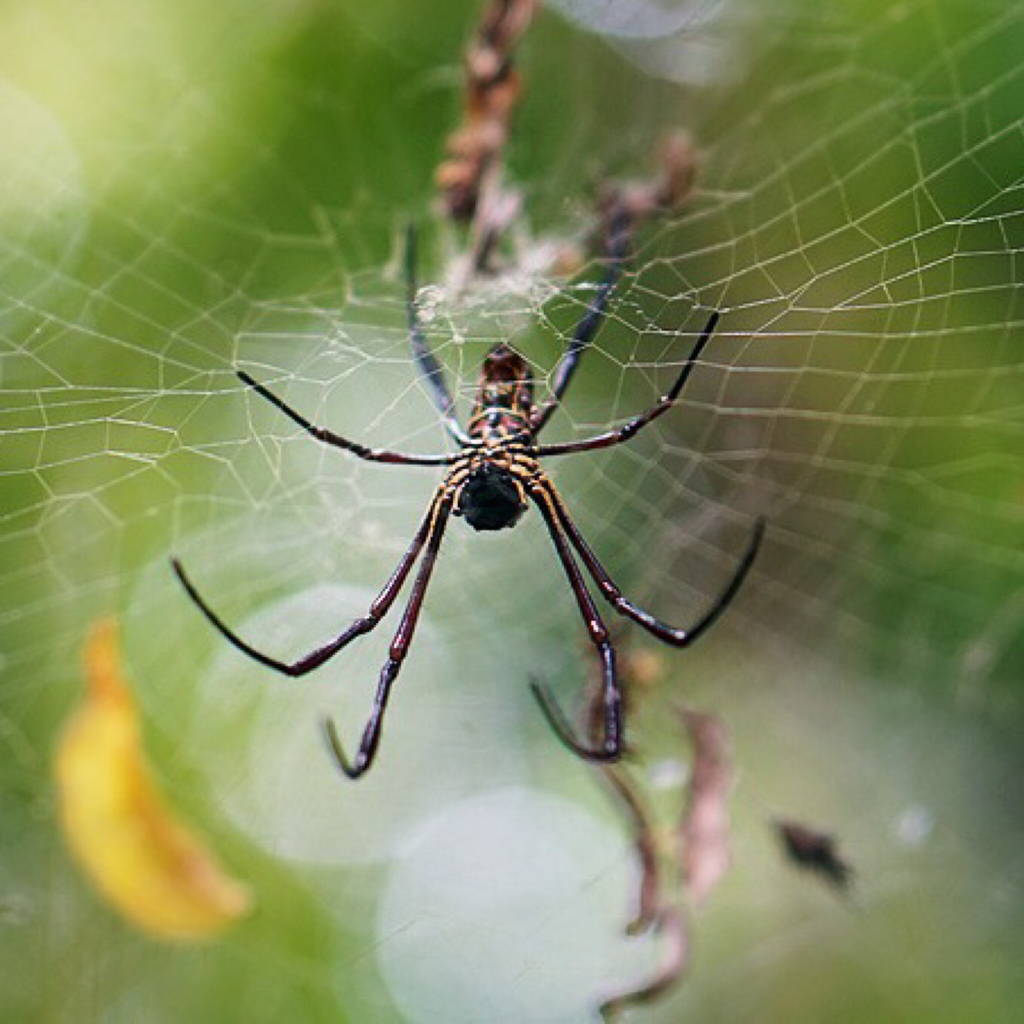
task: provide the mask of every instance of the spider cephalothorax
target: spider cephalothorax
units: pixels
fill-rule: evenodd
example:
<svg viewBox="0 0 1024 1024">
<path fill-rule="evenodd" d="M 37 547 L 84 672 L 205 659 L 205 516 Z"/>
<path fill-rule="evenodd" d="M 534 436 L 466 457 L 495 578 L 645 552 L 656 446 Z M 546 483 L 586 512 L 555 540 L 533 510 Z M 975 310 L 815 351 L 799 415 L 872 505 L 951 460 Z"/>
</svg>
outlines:
<svg viewBox="0 0 1024 1024">
<path fill-rule="evenodd" d="M 440 455 L 413 455 L 369 448 L 316 426 L 243 371 L 238 374 L 243 381 L 318 440 L 375 462 L 448 468 L 407 551 L 365 616 L 357 619 L 337 637 L 292 663 L 265 655 L 233 632 L 205 603 L 175 558 L 173 567 L 193 602 L 231 644 L 258 662 L 288 676 L 302 676 L 321 666 L 357 637 L 374 629 L 393 604 L 418 559 L 420 564 L 407 605 L 380 676 L 373 707 L 354 759 L 348 760 L 332 720 L 325 722 L 328 741 L 342 771 L 352 779 L 368 770 L 377 751 L 388 698 L 412 639 L 449 516 L 462 516 L 476 530 L 493 531 L 514 526 L 530 502 L 538 506 L 603 668 L 603 734 L 596 748 L 579 741 L 547 689 L 534 682 L 532 688 L 550 725 L 569 748 L 588 761 L 616 761 L 623 751 L 622 706 L 612 643 L 580 568 L 581 561 L 604 599 L 617 611 L 669 645 L 688 646 L 714 622 L 735 596 L 753 561 L 763 534 L 763 520 L 756 521 L 752 538 L 729 583 L 708 611 L 689 630 L 666 625 L 625 598 L 575 526 L 557 489 L 539 464 L 546 457 L 611 447 L 628 440 L 674 405 L 716 325 L 718 314 L 713 313 L 670 390 L 654 406 L 615 429 L 581 440 L 541 445 L 536 440 L 563 397 L 583 353 L 604 320 L 606 305 L 623 266 L 627 226 L 620 216 L 609 231 L 607 272 L 551 377 L 551 396 L 540 406 L 534 405 L 532 377 L 527 362 L 504 342 L 493 347 L 485 359 L 468 430 L 461 428 L 441 367 L 429 347 L 417 314 L 415 299 L 415 236 L 410 229 L 406 253 L 408 323 L 414 358 L 458 451 Z"/>
<path fill-rule="evenodd" d="M 515 437 L 531 441 L 531 418 L 534 412 L 532 375 L 528 364 L 522 356 L 506 344 L 500 343 L 492 348 L 483 361 L 475 401 L 468 425 L 468 435 L 491 444 Z"/>
</svg>

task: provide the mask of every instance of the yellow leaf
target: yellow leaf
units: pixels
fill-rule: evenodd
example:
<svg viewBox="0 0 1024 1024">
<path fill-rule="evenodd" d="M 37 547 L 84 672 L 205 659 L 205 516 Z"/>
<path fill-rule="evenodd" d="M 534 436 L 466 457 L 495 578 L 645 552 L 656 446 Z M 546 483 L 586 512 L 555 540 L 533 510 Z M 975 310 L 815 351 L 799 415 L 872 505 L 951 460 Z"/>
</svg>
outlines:
<svg viewBox="0 0 1024 1024">
<path fill-rule="evenodd" d="M 212 854 L 186 823 L 173 814 L 154 784 L 146 762 L 135 701 L 122 672 L 116 621 L 108 619 L 95 623 L 86 646 L 85 663 L 88 686 L 86 698 L 66 726 L 56 753 L 56 775 L 61 819 L 67 842 L 95 886 L 131 922 L 155 936 L 171 939 L 197 939 L 219 931 L 249 908 L 248 889 L 224 874 Z"/>
</svg>

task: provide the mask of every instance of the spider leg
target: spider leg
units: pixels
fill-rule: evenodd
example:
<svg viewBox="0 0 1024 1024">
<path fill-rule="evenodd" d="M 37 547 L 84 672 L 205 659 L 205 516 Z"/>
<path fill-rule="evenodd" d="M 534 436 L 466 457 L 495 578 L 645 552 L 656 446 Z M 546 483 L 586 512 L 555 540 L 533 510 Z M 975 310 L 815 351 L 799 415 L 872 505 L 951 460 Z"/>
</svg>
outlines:
<svg viewBox="0 0 1024 1024">
<path fill-rule="evenodd" d="M 431 350 L 418 315 L 416 303 L 417 232 L 414 224 L 408 224 L 406 232 L 405 250 L 406 306 L 408 327 L 411 346 L 414 358 L 431 394 L 431 398 L 441 414 L 445 426 L 451 436 L 462 445 L 468 441 L 468 437 L 462 429 L 457 419 L 454 401 L 445 381 L 442 367 Z"/>
<path fill-rule="evenodd" d="M 718 311 L 712 313 L 699 338 L 671 389 L 652 407 L 642 414 L 634 417 L 618 428 L 593 437 L 569 442 L 540 446 L 536 453 L 537 457 L 566 454 L 610 447 L 629 440 L 644 427 L 670 409 L 675 403 L 713 333 L 719 319 Z"/>
<path fill-rule="evenodd" d="M 430 517 L 425 552 L 406 608 L 390 648 L 389 657 L 381 672 L 371 714 L 364 731 L 355 757 L 350 761 L 346 755 L 333 720 L 328 718 L 323 722 L 326 740 L 342 772 L 350 779 L 357 779 L 372 765 L 379 744 L 383 719 L 392 685 L 397 677 L 410 646 L 453 501 L 453 492 L 448 492 L 437 502 Z"/>
<path fill-rule="evenodd" d="M 615 762 L 621 757 L 623 747 L 621 697 L 616 671 L 614 647 L 573 556 L 562 529 L 547 486 L 535 479 L 528 487 L 528 492 L 543 516 L 588 630 L 591 641 L 597 649 L 603 665 L 604 740 L 600 749 L 592 749 L 575 738 L 572 728 L 548 688 L 535 680 L 531 680 L 531 689 L 549 725 L 564 745 L 584 760 L 595 762 Z"/>
<path fill-rule="evenodd" d="M 321 666 L 355 638 L 371 631 L 391 607 L 426 541 L 436 519 L 439 502 L 435 497 L 415 536 L 392 575 L 370 607 L 367 615 L 357 619 L 335 639 L 293 662 L 280 661 L 261 652 L 233 632 L 202 598 L 186 574 L 180 561 L 176 557 L 171 560 L 172 567 L 190 597 L 211 624 L 237 649 L 262 665 L 291 677 L 303 676 Z"/>
<path fill-rule="evenodd" d="M 429 455 L 407 454 L 380 449 L 373 449 L 342 437 L 326 429 L 316 426 L 244 371 L 235 371 L 240 379 L 319 441 L 348 451 L 365 460 L 392 464 L 433 466 L 450 464 L 458 458 L 458 453 L 433 456 Z"/>
<path fill-rule="evenodd" d="M 604 320 L 608 301 L 621 276 L 627 252 L 631 219 L 626 210 L 620 206 L 612 212 L 607 230 L 606 255 L 609 261 L 605 274 L 587 311 L 577 325 L 562 357 L 553 374 L 550 398 L 536 408 L 531 418 L 531 431 L 538 435 L 560 403 L 578 366 L 583 353 L 596 335 Z"/>
<path fill-rule="evenodd" d="M 690 628 L 677 628 L 662 622 L 624 597 L 620 590 L 594 554 L 570 516 L 556 489 L 548 484 L 551 501 L 560 525 L 577 551 L 607 601 L 621 614 L 636 622 L 661 641 L 677 647 L 686 647 L 699 638 L 723 613 L 738 593 L 755 559 L 765 532 L 765 521 L 762 516 L 756 520 L 751 538 L 729 582 L 708 610 Z"/>
</svg>

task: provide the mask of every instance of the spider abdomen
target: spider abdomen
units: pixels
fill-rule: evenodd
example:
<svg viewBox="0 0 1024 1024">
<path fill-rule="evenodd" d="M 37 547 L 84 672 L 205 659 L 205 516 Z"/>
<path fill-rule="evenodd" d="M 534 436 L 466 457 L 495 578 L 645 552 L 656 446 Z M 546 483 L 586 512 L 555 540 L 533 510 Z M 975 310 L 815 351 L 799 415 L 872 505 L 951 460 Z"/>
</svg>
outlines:
<svg viewBox="0 0 1024 1024">
<path fill-rule="evenodd" d="M 474 470 L 461 487 L 455 514 L 465 517 L 468 524 L 475 529 L 490 531 L 513 527 L 526 509 L 526 504 L 521 487 L 509 471 L 500 467 L 485 463 Z"/>
</svg>

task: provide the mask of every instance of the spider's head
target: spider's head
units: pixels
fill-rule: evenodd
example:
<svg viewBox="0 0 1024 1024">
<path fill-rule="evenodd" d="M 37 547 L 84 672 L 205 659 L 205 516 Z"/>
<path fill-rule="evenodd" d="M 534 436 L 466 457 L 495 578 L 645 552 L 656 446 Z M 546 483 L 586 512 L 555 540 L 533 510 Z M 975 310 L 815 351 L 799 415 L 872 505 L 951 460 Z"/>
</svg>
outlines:
<svg viewBox="0 0 1024 1024">
<path fill-rule="evenodd" d="M 476 530 L 496 530 L 513 527 L 526 509 L 526 501 L 521 486 L 507 470 L 486 463 L 474 471 L 462 486 L 454 513 L 458 516 L 464 516 L 468 524 Z"/>
</svg>

